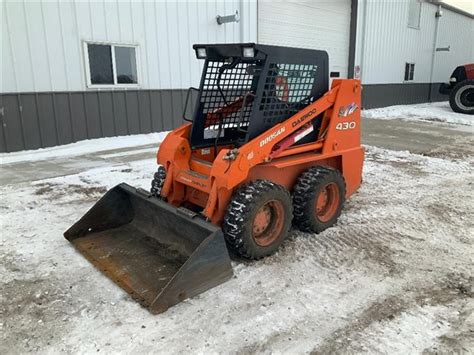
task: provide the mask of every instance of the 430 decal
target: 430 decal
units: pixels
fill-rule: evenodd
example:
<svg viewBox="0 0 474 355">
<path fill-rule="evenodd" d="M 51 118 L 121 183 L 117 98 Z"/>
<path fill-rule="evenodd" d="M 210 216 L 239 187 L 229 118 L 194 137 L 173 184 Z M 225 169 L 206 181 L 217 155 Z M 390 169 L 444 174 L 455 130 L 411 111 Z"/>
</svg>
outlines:
<svg viewBox="0 0 474 355">
<path fill-rule="evenodd" d="M 346 130 L 355 129 L 356 127 L 356 122 L 352 121 L 348 122 L 340 122 L 336 124 L 336 130 Z"/>
</svg>

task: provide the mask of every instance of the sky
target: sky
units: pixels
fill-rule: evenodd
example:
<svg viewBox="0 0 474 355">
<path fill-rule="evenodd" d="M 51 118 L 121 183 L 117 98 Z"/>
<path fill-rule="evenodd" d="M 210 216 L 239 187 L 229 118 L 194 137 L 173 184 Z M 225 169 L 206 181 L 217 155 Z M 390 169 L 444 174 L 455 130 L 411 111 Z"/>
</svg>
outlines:
<svg viewBox="0 0 474 355">
<path fill-rule="evenodd" d="M 455 6 L 463 10 L 472 14 L 474 14 L 474 0 L 443 0 L 443 2 L 450 5 Z"/>
</svg>

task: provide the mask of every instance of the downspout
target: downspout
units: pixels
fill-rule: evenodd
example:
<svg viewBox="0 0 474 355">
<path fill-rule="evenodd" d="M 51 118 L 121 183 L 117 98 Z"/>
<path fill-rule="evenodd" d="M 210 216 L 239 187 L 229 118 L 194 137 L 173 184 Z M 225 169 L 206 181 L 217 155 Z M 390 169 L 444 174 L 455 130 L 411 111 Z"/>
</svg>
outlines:
<svg viewBox="0 0 474 355">
<path fill-rule="evenodd" d="M 439 29 L 439 24 L 440 18 L 442 15 L 442 6 L 438 4 L 438 6 L 437 10 L 435 14 L 435 28 L 433 44 L 431 65 L 430 76 L 429 92 L 428 101 L 431 102 L 432 100 L 433 85 L 434 75 L 434 71 L 436 56 L 437 41 Z"/>
</svg>

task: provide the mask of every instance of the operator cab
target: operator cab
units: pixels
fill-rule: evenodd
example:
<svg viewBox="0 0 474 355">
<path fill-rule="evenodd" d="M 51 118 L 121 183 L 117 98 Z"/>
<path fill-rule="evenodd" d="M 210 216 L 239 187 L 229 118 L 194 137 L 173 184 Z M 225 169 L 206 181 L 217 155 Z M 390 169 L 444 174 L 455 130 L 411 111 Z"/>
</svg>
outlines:
<svg viewBox="0 0 474 355">
<path fill-rule="evenodd" d="M 186 101 L 187 107 L 192 90 L 197 90 L 197 97 L 192 111 L 190 141 L 192 149 L 214 147 L 214 153 L 226 146 L 238 147 L 293 115 L 328 92 L 329 83 L 328 72 L 328 54 L 324 51 L 254 44 L 254 43 L 241 44 L 193 45 L 197 58 L 205 60 L 199 89 L 190 88 Z M 313 123 L 315 127 L 313 132 L 297 144 L 305 143 L 316 140 L 321 119 L 314 119 Z"/>
</svg>

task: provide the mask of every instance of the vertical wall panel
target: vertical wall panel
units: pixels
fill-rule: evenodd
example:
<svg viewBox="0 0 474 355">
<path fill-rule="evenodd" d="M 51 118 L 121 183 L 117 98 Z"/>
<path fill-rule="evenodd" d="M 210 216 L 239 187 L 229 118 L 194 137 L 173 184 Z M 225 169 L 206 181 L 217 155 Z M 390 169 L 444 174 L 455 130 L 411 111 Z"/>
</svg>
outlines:
<svg viewBox="0 0 474 355">
<path fill-rule="evenodd" d="M 53 87 L 53 75 L 48 52 L 48 39 L 47 32 L 44 23 L 44 19 L 42 5 L 40 2 L 35 2 L 24 7 L 27 26 L 23 29 L 26 36 L 32 40 L 28 40 L 32 55 L 30 58 L 21 58 L 24 60 L 29 60 L 32 64 L 34 61 L 33 77 L 30 79 L 35 83 L 31 83 L 31 87 L 28 91 L 50 91 Z M 38 32 L 44 35 L 37 35 Z"/>
<path fill-rule="evenodd" d="M 102 1 L 102 6 L 104 13 L 104 26 L 105 36 L 104 41 L 117 42 L 122 42 L 121 32 L 122 34 L 120 19 L 119 11 L 120 11 L 119 7 L 117 3 L 112 1 L 108 4 Z"/>
<path fill-rule="evenodd" d="M 153 45 L 155 41 L 149 43 L 147 37 L 147 26 L 149 26 L 144 12 L 145 2 L 137 5 L 130 1 L 129 5 L 129 9 L 132 19 L 133 38 L 135 43 L 141 43 L 138 50 L 139 58 L 138 68 L 140 69 L 139 78 L 144 87 L 149 87 L 149 77 L 150 73 L 148 51 L 152 53 L 156 53 L 156 47 Z M 153 58 L 151 62 L 156 62 Z M 149 34 L 153 35 L 154 31 Z"/>
<path fill-rule="evenodd" d="M 83 93 L 68 93 L 69 97 L 71 113 L 71 122 L 75 140 L 82 140 L 88 138 L 88 128 L 86 118 L 85 106 L 84 97 Z"/>
<path fill-rule="evenodd" d="M 25 149 L 36 149 L 42 147 L 42 140 L 40 134 L 40 129 L 38 121 L 36 101 L 34 94 L 26 94 L 19 96 L 21 108 L 22 116 L 22 125 L 23 135 L 25 143 Z"/>
<path fill-rule="evenodd" d="M 126 1 L 117 1 L 116 8 L 117 6 L 117 17 L 120 30 L 119 35 L 120 42 L 128 43 L 126 42 L 132 43 L 136 41 L 136 38 L 134 34 L 134 26 L 132 14 L 130 7 L 130 2 Z"/>
<path fill-rule="evenodd" d="M 113 92 L 99 92 L 98 96 L 99 102 L 100 117 L 103 136 L 107 137 L 116 136 L 115 129 L 115 123 L 113 102 L 112 98 Z"/>
<path fill-rule="evenodd" d="M 55 113 L 57 128 L 59 144 L 65 144 L 74 141 L 74 135 L 72 129 L 72 124 L 70 115 L 69 98 L 67 93 L 54 93 L 53 96 Z"/>
<path fill-rule="evenodd" d="M 1 122 L 0 127 L 0 152 L 4 152 L 8 151 L 6 144 L 5 137 L 5 131 L 3 125 L 3 115 L 0 115 L 1 120 L 0 121 Z"/>
<path fill-rule="evenodd" d="M 128 123 L 127 118 L 126 99 L 125 92 L 117 92 L 112 96 L 113 104 L 113 109 L 115 124 L 116 135 L 124 135 L 129 134 Z"/>
<path fill-rule="evenodd" d="M 198 9 L 201 5 L 196 2 L 187 2 L 186 4 L 187 16 L 188 20 L 189 18 L 187 29 L 187 35 L 189 39 L 189 46 L 200 42 L 199 31 L 199 26 Z M 189 73 L 188 86 L 196 85 L 200 80 L 200 74 L 199 68 L 196 64 L 189 60 L 187 64 L 187 69 Z M 198 63 L 202 63 L 202 61 L 198 61 Z"/>
<path fill-rule="evenodd" d="M 146 69 L 141 71 L 142 77 L 146 75 L 146 78 L 142 79 L 142 82 L 150 88 L 156 85 L 156 87 L 162 87 L 161 83 L 163 78 L 160 69 L 162 65 L 160 61 L 159 52 L 159 45 L 154 34 L 159 32 L 158 31 L 159 22 L 155 16 L 156 6 L 158 5 L 154 2 L 143 2 L 143 21 L 145 28 L 145 36 L 144 41 L 145 45 L 140 47 L 141 58 L 141 67 Z M 163 73 L 163 75 L 168 73 Z"/>
<path fill-rule="evenodd" d="M 161 92 L 161 96 L 163 120 L 163 125 L 164 130 L 168 130 L 172 129 L 173 125 L 173 113 L 172 106 L 173 108 L 172 97 L 172 91 L 170 90 L 162 90 Z"/>
<path fill-rule="evenodd" d="M 181 88 L 189 87 L 191 84 L 191 79 L 190 72 L 191 62 L 186 54 L 187 53 L 193 53 L 192 46 L 190 39 L 189 29 L 190 23 L 187 21 L 183 22 L 178 22 L 177 31 L 178 37 L 178 41 L 179 71 L 181 77 L 179 83 Z M 187 2 L 176 2 L 176 18 L 182 15 L 187 18 Z"/>
<path fill-rule="evenodd" d="M 40 132 L 40 127 L 38 122 L 38 118 L 36 104 L 36 99 L 34 94 L 26 94 L 24 95 L 18 96 L 20 105 L 21 105 L 23 136 L 25 140 L 25 149 L 35 149 L 43 147 Z"/>
<path fill-rule="evenodd" d="M 55 115 L 52 95 L 40 93 L 36 96 L 36 100 L 38 113 L 38 118 L 43 144 L 45 146 L 53 146 L 59 144 L 57 136 L 57 129 L 55 121 L 56 120 Z"/>
<path fill-rule="evenodd" d="M 135 134 L 140 133 L 140 126 L 139 113 L 138 100 L 136 91 L 127 91 L 125 94 L 126 107 L 126 111 L 128 126 L 129 134 Z"/>
<path fill-rule="evenodd" d="M 90 25 L 92 29 L 92 36 L 91 40 L 103 42 L 107 41 L 108 36 L 107 31 L 107 21 L 105 20 L 109 18 L 107 11 L 112 12 L 116 6 L 116 2 L 94 1 L 88 1 L 89 11 L 91 20 Z"/>
<path fill-rule="evenodd" d="M 80 87 L 85 88 L 85 76 L 81 42 L 81 38 L 77 30 L 78 26 L 76 17 L 75 6 L 75 2 L 65 1 L 57 7 L 62 45 L 62 55 L 63 55 L 68 78 L 69 90 L 76 90 Z"/>
<path fill-rule="evenodd" d="M 240 32 L 240 38 L 239 36 L 241 42 L 257 42 L 258 38 L 257 37 L 257 28 L 258 24 L 257 17 L 257 13 L 258 1 L 250 0 L 241 0 L 241 24 L 236 32 Z"/>
<path fill-rule="evenodd" d="M 23 137 L 21 119 L 21 107 L 19 98 L 15 95 L 7 96 L 6 95 L 2 97 L 2 105 L 4 109 L 3 124 L 4 133 L 5 137 L 5 145 L 8 151 L 14 151 L 21 150 L 25 149 L 24 141 Z"/>
<path fill-rule="evenodd" d="M 137 91 L 139 111 L 140 111 L 138 118 L 140 122 L 140 133 L 148 133 L 152 132 L 151 117 L 151 112 L 149 92 L 145 91 Z"/>
<path fill-rule="evenodd" d="M 60 22 L 58 6 L 61 6 L 57 3 L 47 2 L 41 2 L 42 11 L 44 18 L 44 22 L 43 22 L 46 41 L 46 53 L 48 57 L 51 68 L 51 81 L 53 90 L 57 90 L 57 88 L 61 88 L 60 90 L 66 91 L 71 90 L 71 86 L 69 83 L 69 78 L 68 69 L 66 65 L 66 59 L 64 55 L 64 44 L 62 36 L 63 29 Z M 31 26 L 31 31 L 35 31 L 35 27 Z"/>
<path fill-rule="evenodd" d="M 176 5 L 174 2 L 166 2 L 161 6 L 156 5 L 160 13 L 160 18 L 166 17 L 164 18 L 163 25 L 167 34 L 167 40 L 159 42 L 160 63 L 160 73 L 165 80 L 161 82 L 164 88 L 180 87 L 177 85 L 181 85 L 181 73 L 182 69 L 179 54 L 179 49 L 178 24 L 175 20 L 177 16 Z M 162 75 L 164 70 L 168 75 Z"/>
<path fill-rule="evenodd" d="M 4 96 L 0 94 L 0 109 L 1 107 L 0 116 L 0 151 L 3 152 L 7 151 L 7 148 L 5 138 L 6 136 L 4 127 L 5 123 L 5 113 L 6 109 L 4 101 Z"/>
<path fill-rule="evenodd" d="M 2 66 L 0 74 L 0 93 L 6 92 L 7 90 L 14 91 L 18 91 L 16 75 L 16 66 L 14 60 L 12 48 L 11 37 L 9 34 L 9 31 L 7 19 L 6 2 L 2 1 L 0 5 L 1 7 L 1 30 L 2 35 L 1 39 L 2 51 L 0 59 L 1 66 Z"/>
<path fill-rule="evenodd" d="M 173 114 L 172 121 L 172 126 L 175 127 L 179 126 L 183 121 L 182 116 L 184 104 L 185 95 L 184 91 L 180 90 L 173 90 L 171 91 L 172 99 Z"/>
<path fill-rule="evenodd" d="M 100 120 L 100 114 L 98 98 L 98 94 L 95 92 L 89 92 L 84 94 L 85 105 L 85 109 L 88 131 L 88 138 L 97 138 L 102 137 L 102 130 Z"/>
<path fill-rule="evenodd" d="M 150 98 L 150 107 L 152 123 L 152 131 L 164 131 L 164 120 L 162 110 L 162 97 L 161 92 L 157 91 L 148 91 Z"/>
<path fill-rule="evenodd" d="M 2 47 L 2 51 L 12 51 L 12 55 L 14 59 L 14 70 L 16 74 L 17 83 L 17 87 L 15 87 L 14 83 L 5 81 L 3 88 L 4 92 L 22 92 L 35 91 L 36 89 L 30 49 L 29 46 L 30 41 L 28 37 L 28 32 L 26 29 L 26 18 L 22 2 L 15 2 L 5 1 L 5 13 L 6 25 L 8 29 L 7 34 L 9 34 L 9 41 L 12 47 Z M 3 72 L 8 69 L 2 69 Z M 3 79 L 6 80 L 8 76 Z"/>
</svg>

